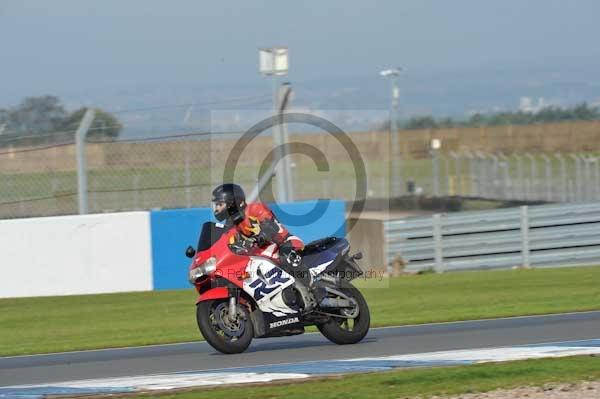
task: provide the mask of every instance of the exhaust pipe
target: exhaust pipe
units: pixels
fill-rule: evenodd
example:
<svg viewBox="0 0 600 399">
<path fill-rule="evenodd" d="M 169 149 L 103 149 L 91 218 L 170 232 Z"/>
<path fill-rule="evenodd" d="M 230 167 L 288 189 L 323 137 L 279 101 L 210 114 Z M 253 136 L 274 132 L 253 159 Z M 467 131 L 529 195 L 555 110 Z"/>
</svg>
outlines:
<svg viewBox="0 0 600 399">
<path fill-rule="evenodd" d="M 325 298 L 319 303 L 320 307 L 327 308 L 351 308 L 354 306 L 351 301 L 347 299 L 331 298 Z"/>
</svg>

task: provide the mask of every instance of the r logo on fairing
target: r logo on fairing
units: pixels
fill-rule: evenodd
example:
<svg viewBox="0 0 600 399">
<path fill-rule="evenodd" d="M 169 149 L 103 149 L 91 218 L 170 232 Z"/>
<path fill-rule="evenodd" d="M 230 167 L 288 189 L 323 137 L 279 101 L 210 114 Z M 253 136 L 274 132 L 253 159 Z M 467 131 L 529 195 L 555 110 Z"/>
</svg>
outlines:
<svg viewBox="0 0 600 399">
<path fill-rule="evenodd" d="M 281 286 L 283 284 L 289 281 L 288 277 L 283 276 L 283 270 L 274 266 L 273 268 L 264 275 L 266 282 L 262 279 L 258 278 L 248 285 L 254 289 L 254 299 L 258 301 L 259 300 Z"/>
</svg>

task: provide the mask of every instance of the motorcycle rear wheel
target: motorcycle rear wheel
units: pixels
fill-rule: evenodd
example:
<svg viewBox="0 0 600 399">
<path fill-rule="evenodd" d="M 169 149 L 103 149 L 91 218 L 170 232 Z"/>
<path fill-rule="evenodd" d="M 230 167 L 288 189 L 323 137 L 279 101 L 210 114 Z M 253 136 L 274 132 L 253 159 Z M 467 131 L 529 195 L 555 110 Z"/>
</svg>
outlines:
<svg viewBox="0 0 600 399">
<path fill-rule="evenodd" d="M 320 332 L 328 339 L 332 342 L 340 345 L 347 344 L 353 344 L 362 340 L 368 332 L 370 325 L 370 315 L 368 306 L 360 291 L 347 281 L 342 280 L 341 284 L 337 289 L 357 301 L 359 311 L 357 316 L 351 319 L 332 316 L 328 322 L 317 326 Z"/>
<path fill-rule="evenodd" d="M 237 313 L 235 322 L 228 320 L 228 303 L 226 299 L 224 300 L 211 300 L 200 302 L 197 306 L 197 321 L 200 331 L 207 342 L 214 348 L 220 352 L 226 354 L 231 354 L 240 353 L 246 350 L 250 344 L 254 335 L 252 323 L 247 309 L 243 306 L 237 304 Z"/>
</svg>

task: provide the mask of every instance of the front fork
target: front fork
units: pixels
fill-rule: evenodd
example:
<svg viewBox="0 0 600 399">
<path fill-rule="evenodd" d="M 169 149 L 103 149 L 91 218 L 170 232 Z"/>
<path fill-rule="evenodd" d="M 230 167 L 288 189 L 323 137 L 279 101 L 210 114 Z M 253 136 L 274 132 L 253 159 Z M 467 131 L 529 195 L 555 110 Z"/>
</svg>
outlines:
<svg viewBox="0 0 600 399">
<path fill-rule="evenodd" d="M 230 321 L 233 322 L 237 319 L 236 298 L 236 296 L 231 296 L 229 299 L 229 309 L 228 316 Z"/>
<path fill-rule="evenodd" d="M 241 290 L 237 288 L 230 287 L 228 291 L 229 296 L 228 301 L 228 319 L 232 322 L 236 321 L 238 317 L 238 311 L 237 306 L 246 306 L 246 302 L 241 296 Z M 245 318 L 244 316 L 241 317 Z M 243 311 L 242 314 L 243 316 Z"/>
</svg>

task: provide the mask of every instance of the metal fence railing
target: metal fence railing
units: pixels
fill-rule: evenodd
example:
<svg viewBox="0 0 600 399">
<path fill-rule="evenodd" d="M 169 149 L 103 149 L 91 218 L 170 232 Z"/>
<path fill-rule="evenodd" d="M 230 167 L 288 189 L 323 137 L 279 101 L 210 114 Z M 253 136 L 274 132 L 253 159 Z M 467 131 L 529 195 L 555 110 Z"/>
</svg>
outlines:
<svg viewBox="0 0 600 399">
<path fill-rule="evenodd" d="M 431 217 L 418 217 L 401 220 L 384 221 L 384 234 L 388 264 L 401 259 L 408 271 L 421 271 L 425 270 L 448 271 L 470 269 L 486 269 L 520 267 L 544 267 L 574 265 L 600 265 L 600 203 L 545 205 L 487 211 L 462 212 L 458 214 L 438 214 Z"/>
</svg>

